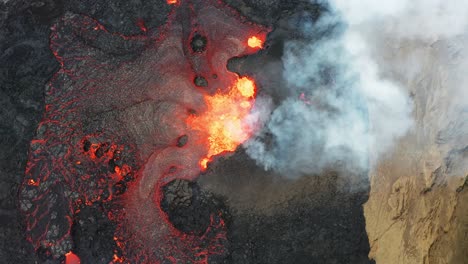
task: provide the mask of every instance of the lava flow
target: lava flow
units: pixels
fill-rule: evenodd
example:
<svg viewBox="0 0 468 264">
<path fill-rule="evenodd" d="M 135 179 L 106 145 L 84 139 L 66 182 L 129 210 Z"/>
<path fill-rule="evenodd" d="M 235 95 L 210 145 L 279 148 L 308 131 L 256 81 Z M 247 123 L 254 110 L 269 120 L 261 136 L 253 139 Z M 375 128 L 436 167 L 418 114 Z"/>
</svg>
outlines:
<svg viewBox="0 0 468 264">
<path fill-rule="evenodd" d="M 65 260 L 65 264 L 79 264 L 81 263 L 79 257 L 74 254 L 74 253 L 70 251 L 71 252 L 66 253 L 65 255 L 66 259 Z"/>
<path fill-rule="evenodd" d="M 255 84 L 253 80 L 247 77 L 238 78 L 230 88 L 228 92 L 224 94 L 219 91 L 212 96 L 207 94 L 204 99 L 207 106 L 207 111 L 198 116 L 194 115 L 190 116 L 187 121 L 188 125 L 194 129 L 206 133 L 208 141 L 207 140 L 208 151 L 207 155 L 200 162 L 201 169 L 206 169 L 208 163 L 213 156 L 225 152 L 230 152 L 235 150 L 237 146 L 247 140 L 252 133 L 253 129 L 246 119 L 248 116 L 255 100 Z"/>
<path fill-rule="evenodd" d="M 110 32 L 95 19 L 77 14 L 66 14 L 51 29 L 51 50 L 61 67 L 47 85 L 45 113 L 31 146 L 25 177 L 19 196 L 21 210 L 25 218 L 28 239 L 34 246 L 38 255 L 45 259 L 59 259 L 66 257 L 68 262 L 95 263 L 96 256 L 117 263 L 205 263 L 214 256 L 225 258 L 229 252 L 226 217 L 223 207 L 215 203 L 184 203 L 189 200 L 202 201 L 200 191 L 179 192 L 179 183 L 187 181 L 194 182 L 215 155 L 233 151 L 251 136 L 255 129 L 250 121 L 256 94 L 256 85 L 252 78 L 237 75 L 226 68 L 230 58 L 246 56 L 254 53 L 260 49 L 268 31 L 265 27 L 247 22 L 234 10 L 217 0 L 194 0 L 190 1 L 166 1 L 175 5 L 167 23 L 157 29 L 145 26 L 145 21 L 138 20 L 136 26 L 141 29 L 142 35 L 128 36 Z M 89 234 L 88 226 L 99 222 L 106 231 L 101 234 Z M 108 39 L 117 46 L 105 52 L 102 38 Z M 109 250 L 89 249 L 88 242 L 105 245 Z M 114 49 L 127 55 L 117 59 L 112 56 Z M 254 37 L 261 41 L 252 47 L 249 39 Z M 166 192 L 183 196 L 173 200 Z M 100 221 L 90 222 L 88 216 L 98 217 Z M 199 211 L 200 215 L 194 216 L 191 211 Z M 178 185 L 170 185 L 177 180 Z"/>
</svg>

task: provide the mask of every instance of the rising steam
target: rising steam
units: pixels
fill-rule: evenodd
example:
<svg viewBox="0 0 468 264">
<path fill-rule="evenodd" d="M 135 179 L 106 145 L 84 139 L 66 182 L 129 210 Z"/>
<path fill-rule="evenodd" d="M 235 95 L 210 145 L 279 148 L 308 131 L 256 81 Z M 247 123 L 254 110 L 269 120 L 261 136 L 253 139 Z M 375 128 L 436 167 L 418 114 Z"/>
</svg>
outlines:
<svg viewBox="0 0 468 264">
<path fill-rule="evenodd" d="M 465 32 L 468 22 L 468 2 L 459 1 L 425 0 L 412 1 L 408 0 L 386 1 L 332 0 L 326 4 L 328 11 L 322 13 L 317 21 L 306 15 L 295 21 L 303 37 L 299 40 L 291 40 L 286 43 L 283 57 L 284 75 L 288 97 L 270 112 L 264 129 L 244 145 L 248 154 L 267 169 L 275 170 L 292 177 L 319 172 L 325 168 L 338 164 L 361 170 L 369 169 L 385 154 L 391 152 L 392 146 L 414 126 L 413 115 L 413 102 L 409 95 L 419 92 L 409 87 L 421 73 L 427 60 L 427 53 L 421 51 L 437 41 L 453 38 Z M 460 101 L 455 98 L 468 94 L 463 81 L 446 85 L 450 91 L 451 102 Z M 457 103 L 457 110 L 446 110 L 449 116 L 455 111 L 467 113 L 467 102 Z M 462 136 L 467 124 L 463 121 L 457 129 Z M 461 63 L 459 67 L 455 67 L 451 72 L 459 72 L 466 63 Z M 410 45 L 413 49 L 400 49 L 404 45 Z M 463 120 L 456 114 L 454 120 Z M 439 129 L 448 124 L 441 122 Z"/>
</svg>

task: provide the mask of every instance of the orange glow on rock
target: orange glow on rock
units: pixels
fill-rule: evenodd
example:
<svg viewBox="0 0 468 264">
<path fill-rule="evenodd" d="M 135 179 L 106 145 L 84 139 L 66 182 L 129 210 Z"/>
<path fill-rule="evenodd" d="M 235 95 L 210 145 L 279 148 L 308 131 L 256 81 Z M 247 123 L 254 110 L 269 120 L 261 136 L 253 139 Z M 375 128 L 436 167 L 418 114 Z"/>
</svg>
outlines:
<svg viewBox="0 0 468 264">
<path fill-rule="evenodd" d="M 123 263 L 124 259 L 120 257 L 115 254 L 113 255 L 113 259 L 111 263 Z"/>
<path fill-rule="evenodd" d="M 28 185 L 33 186 L 39 186 L 39 182 L 36 181 L 32 179 L 29 179 L 28 181 Z"/>
<path fill-rule="evenodd" d="M 207 163 L 209 162 L 209 158 L 204 158 L 200 161 L 200 165 L 202 169 L 206 169 L 207 167 Z"/>
<path fill-rule="evenodd" d="M 79 264 L 81 263 L 79 257 L 72 252 L 71 251 L 65 254 L 66 259 L 65 263 L 68 264 Z"/>
<path fill-rule="evenodd" d="M 253 128 L 248 124 L 246 120 L 253 105 L 255 93 L 255 82 L 247 77 L 237 78 L 237 79 L 231 86 L 228 93 L 222 93 L 219 91 L 213 95 L 206 95 L 204 99 L 207 107 L 206 111 L 197 116 L 190 116 L 187 120 L 187 124 L 192 128 L 206 134 L 207 155 L 199 161 L 200 167 L 204 170 L 213 156 L 225 152 L 231 152 L 235 150 L 238 145 L 246 141 L 253 132 Z"/>
<path fill-rule="evenodd" d="M 249 38 L 247 44 L 248 42 L 248 46 L 252 48 L 262 48 L 263 46 L 263 41 L 259 38 L 255 36 L 253 36 Z"/>
</svg>

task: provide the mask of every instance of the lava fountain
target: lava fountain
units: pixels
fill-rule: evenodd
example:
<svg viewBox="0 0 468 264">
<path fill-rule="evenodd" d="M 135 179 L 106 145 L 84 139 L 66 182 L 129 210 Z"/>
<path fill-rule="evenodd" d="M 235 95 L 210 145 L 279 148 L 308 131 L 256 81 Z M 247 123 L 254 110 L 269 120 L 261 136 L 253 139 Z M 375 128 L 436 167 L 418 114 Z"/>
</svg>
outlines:
<svg viewBox="0 0 468 264">
<path fill-rule="evenodd" d="M 247 140 L 253 132 L 254 128 L 246 120 L 251 110 L 255 100 L 255 84 L 253 80 L 247 77 L 239 77 L 230 87 L 228 92 L 223 94 L 220 90 L 213 95 L 205 95 L 205 102 L 207 106 L 207 110 L 200 115 L 191 115 L 187 120 L 187 124 L 192 128 L 206 134 L 206 142 L 208 151 L 205 157 L 200 160 L 200 165 L 202 169 L 206 169 L 209 161 L 214 156 L 224 152 L 231 152 L 235 150 L 237 146 Z"/>
</svg>

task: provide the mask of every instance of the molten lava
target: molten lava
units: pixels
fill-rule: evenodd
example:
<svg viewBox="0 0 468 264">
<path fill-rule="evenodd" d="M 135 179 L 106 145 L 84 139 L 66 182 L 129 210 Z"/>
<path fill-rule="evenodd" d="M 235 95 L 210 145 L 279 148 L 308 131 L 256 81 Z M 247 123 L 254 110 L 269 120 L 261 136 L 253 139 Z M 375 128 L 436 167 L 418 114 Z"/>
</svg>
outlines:
<svg viewBox="0 0 468 264">
<path fill-rule="evenodd" d="M 167 0 L 167 4 L 174 5 L 172 4 L 177 4 L 178 2 L 178 0 Z"/>
<path fill-rule="evenodd" d="M 66 253 L 65 255 L 66 259 L 65 260 L 65 264 L 80 264 L 81 262 L 78 256 L 74 254 L 74 253 L 70 251 L 71 252 Z"/>
<path fill-rule="evenodd" d="M 231 86 L 228 93 L 222 93 L 219 91 L 213 95 L 206 95 L 204 99 L 208 109 L 203 113 L 197 116 L 190 116 L 187 121 L 188 125 L 194 129 L 207 134 L 207 155 L 200 162 L 201 169 L 206 169 L 208 163 L 213 156 L 225 152 L 231 152 L 235 150 L 237 146 L 247 140 L 253 132 L 253 127 L 247 122 L 247 118 L 253 105 L 255 98 L 255 84 L 253 80 L 246 77 L 238 78 Z"/>
<path fill-rule="evenodd" d="M 257 36 L 253 36 L 249 38 L 247 42 L 248 46 L 252 48 L 262 48 L 263 46 L 263 41 L 259 38 Z"/>
</svg>

